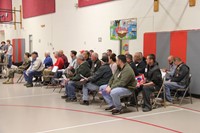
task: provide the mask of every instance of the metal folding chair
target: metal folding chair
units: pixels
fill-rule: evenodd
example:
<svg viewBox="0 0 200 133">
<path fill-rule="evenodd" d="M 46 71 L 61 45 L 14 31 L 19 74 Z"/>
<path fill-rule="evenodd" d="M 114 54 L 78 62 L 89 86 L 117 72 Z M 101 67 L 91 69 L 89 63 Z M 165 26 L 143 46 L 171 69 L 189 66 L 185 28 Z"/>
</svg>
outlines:
<svg viewBox="0 0 200 133">
<path fill-rule="evenodd" d="M 25 75 L 21 74 L 17 81 L 17 83 L 21 83 L 24 78 L 24 76 Z"/>
<path fill-rule="evenodd" d="M 191 91 L 190 85 L 192 76 L 190 73 L 188 80 L 188 81 L 185 88 L 178 88 L 175 93 L 174 95 L 174 99 L 176 99 L 176 97 L 178 101 L 178 97 L 177 96 L 178 92 L 184 92 L 183 96 L 182 97 L 180 103 L 179 101 L 179 105 L 181 105 L 183 100 L 188 92 L 189 94 L 190 103 L 192 104 L 192 100 Z"/>
</svg>

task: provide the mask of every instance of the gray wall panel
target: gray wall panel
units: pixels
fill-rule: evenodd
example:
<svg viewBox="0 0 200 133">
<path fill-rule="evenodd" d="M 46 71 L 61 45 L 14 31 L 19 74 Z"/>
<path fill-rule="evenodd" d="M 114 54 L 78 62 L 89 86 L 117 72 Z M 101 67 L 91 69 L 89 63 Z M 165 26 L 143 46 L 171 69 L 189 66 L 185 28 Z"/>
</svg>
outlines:
<svg viewBox="0 0 200 133">
<path fill-rule="evenodd" d="M 200 79 L 199 81 L 200 73 L 200 30 L 195 31 L 195 30 L 193 31 L 188 31 L 188 35 L 187 50 L 187 64 L 190 68 L 192 76 L 191 90 L 192 94 L 195 94 L 200 95 Z"/>
<path fill-rule="evenodd" d="M 170 32 L 158 32 L 157 34 L 157 38 L 156 42 L 157 40 L 156 46 L 157 44 L 156 49 L 156 56 L 157 60 L 159 63 L 160 68 L 167 68 L 168 66 L 168 64 L 167 59 L 170 53 Z"/>
</svg>

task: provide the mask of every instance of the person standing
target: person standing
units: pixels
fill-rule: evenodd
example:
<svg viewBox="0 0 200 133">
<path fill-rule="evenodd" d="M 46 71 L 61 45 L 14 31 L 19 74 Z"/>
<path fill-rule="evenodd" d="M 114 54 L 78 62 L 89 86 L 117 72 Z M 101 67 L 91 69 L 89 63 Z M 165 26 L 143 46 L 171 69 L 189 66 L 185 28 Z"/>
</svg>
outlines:
<svg viewBox="0 0 200 133">
<path fill-rule="evenodd" d="M 7 67 L 10 68 L 11 68 L 12 64 L 13 48 L 10 40 L 7 40 L 7 45 L 8 49 L 6 53 L 7 55 L 8 63 Z"/>
</svg>

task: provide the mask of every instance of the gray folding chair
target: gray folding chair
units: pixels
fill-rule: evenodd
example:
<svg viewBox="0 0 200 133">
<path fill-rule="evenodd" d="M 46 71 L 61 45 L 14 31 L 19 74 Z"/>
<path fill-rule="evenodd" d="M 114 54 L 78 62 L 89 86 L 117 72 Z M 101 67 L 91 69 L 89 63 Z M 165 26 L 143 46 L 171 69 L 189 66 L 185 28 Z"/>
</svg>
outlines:
<svg viewBox="0 0 200 133">
<path fill-rule="evenodd" d="M 177 96 L 178 92 L 183 92 L 183 95 L 179 103 L 179 105 L 181 105 L 183 100 L 188 92 L 189 94 L 190 103 L 192 104 L 192 101 L 191 90 L 190 86 L 192 75 L 190 74 L 185 88 L 178 88 L 175 93 L 174 95 L 174 99 L 176 99 L 176 97 L 178 101 L 179 100 L 178 97 Z"/>
</svg>

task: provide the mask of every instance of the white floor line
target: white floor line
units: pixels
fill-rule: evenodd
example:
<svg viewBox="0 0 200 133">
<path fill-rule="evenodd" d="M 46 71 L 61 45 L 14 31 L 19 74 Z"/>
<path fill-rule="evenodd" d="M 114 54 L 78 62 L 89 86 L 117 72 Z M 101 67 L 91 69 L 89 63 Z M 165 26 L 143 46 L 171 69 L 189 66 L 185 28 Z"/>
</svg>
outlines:
<svg viewBox="0 0 200 133">
<path fill-rule="evenodd" d="M 46 133 L 58 131 L 70 129 L 82 127 L 90 126 L 94 125 L 107 123 L 112 122 L 121 121 L 124 119 L 115 119 L 111 120 L 104 121 L 92 123 L 83 124 L 74 126 L 72 126 L 62 128 L 54 129 L 45 131 L 37 132 L 35 133 Z M 148 114 L 135 116 L 131 117 L 125 117 L 125 118 L 129 119 L 133 118 L 131 119 L 144 117 L 157 115 L 171 113 L 182 111 L 184 109 L 176 109 L 178 110 L 174 110 L 162 112 Z"/>
<path fill-rule="evenodd" d="M 183 110 L 186 111 L 198 114 L 200 114 L 200 112 L 195 111 L 187 109 L 181 108 Z M 175 107 L 174 105 L 174 108 L 179 109 L 181 109 L 179 107 Z"/>
<path fill-rule="evenodd" d="M 50 95 L 55 95 L 60 93 L 48 93 L 48 94 L 34 95 L 18 96 L 14 97 L 0 98 L 0 100 L 14 99 L 26 98 L 31 97 L 36 97 Z"/>
</svg>

